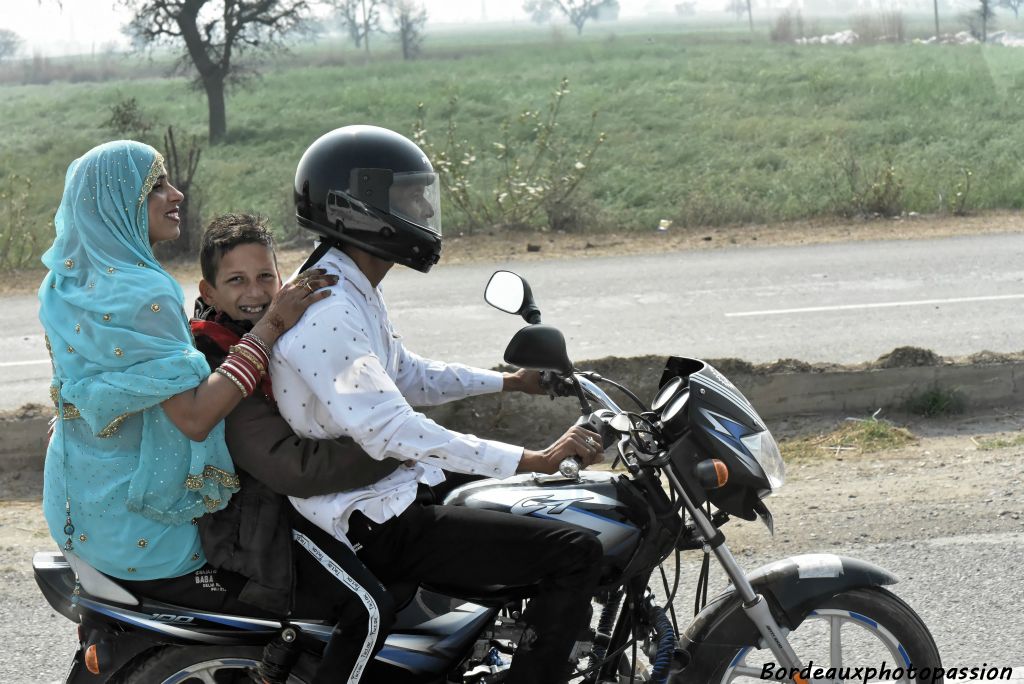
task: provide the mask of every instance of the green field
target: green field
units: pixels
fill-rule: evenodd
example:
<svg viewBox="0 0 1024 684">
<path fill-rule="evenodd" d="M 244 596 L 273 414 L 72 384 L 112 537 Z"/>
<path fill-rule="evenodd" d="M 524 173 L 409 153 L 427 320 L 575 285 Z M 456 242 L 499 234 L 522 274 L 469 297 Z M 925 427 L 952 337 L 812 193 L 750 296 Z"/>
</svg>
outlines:
<svg viewBox="0 0 1024 684">
<path fill-rule="evenodd" d="M 268 215 L 283 231 L 289 224 L 290 185 L 295 163 L 306 145 L 323 132 L 349 123 L 374 123 L 411 133 L 419 102 L 426 103 L 428 132 L 441 143 L 450 97 L 459 97 L 458 131 L 478 148 L 476 188 L 484 188 L 499 172 L 491 153 L 501 122 L 527 109 L 543 109 L 563 75 L 571 82 L 558 123 L 562 135 L 583 143 L 592 111 L 598 111 L 598 129 L 608 133 L 574 202 L 584 229 L 649 230 L 666 218 L 681 226 L 780 221 L 870 210 L 936 212 L 1024 207 L 1024 50 L 999 47 L 926 46 L 909 44 L 854 47 L 777 45 L 762 37 L 714 32 L 597 32 L 591 37 L 535 31 L 521 40 L 494 42 L 484 37 L 469 45 L 447 38 L 426 44 L 424 58 L 410 63 L 393 58 L 393 47 L 378 41 L 380 56 L 367 65 L 351 48 L 320 44 L 264 68 L 263 76 L 228 96 L 229 142 L 203 150 L 197 181 L 203 217 L 229 210 L 256 210 Z M 45 244 L 68 162 L 113 134 L 104 125 L 115 101 L 134 96 L 158 130 L 172 123 L 178 131 L 206 135 L 206 102 L 184 79 L 148 78 L 0 87 L 0 180 L 15 172 L 32 180 L 23 211 L 12 213 L 9 191 L 22 186 L 5 181 L 0 230 L 31 230 Z M 468 229 L 464 217 L 445 205 L 445 229 L 450 233 Z M 965 202 L 950 201 L 965 178 L 964 169 L 972 172 Z"/>
</svg>

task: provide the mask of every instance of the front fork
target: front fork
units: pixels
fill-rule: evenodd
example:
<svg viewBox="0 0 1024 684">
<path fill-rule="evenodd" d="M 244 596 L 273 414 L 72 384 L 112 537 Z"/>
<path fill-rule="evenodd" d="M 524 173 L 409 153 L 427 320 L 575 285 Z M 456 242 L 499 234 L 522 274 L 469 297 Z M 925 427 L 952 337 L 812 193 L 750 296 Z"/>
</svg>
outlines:
<svg viewBox="0 0 1024 684">
<path fill-rule="evenodd" d="M 733 585 L 742 602 L 741 606 L 747 616 L 759 632 L 766 647 L 770 649 L 779 664 L 789 672 L 798 673 L 803 669 L 803 665 L 770 610 L 764 597 L 756 592 L 724 542 L 724 538 L 700 508 L 694 504 L 686 492 L 685 488 L 669 467 L 663 470 L 672 483 L 704 540 L 710 546 Z M 805 684 L 807 680 L 795 673 L 792 680 L 798 684 Z"/>
</svg>

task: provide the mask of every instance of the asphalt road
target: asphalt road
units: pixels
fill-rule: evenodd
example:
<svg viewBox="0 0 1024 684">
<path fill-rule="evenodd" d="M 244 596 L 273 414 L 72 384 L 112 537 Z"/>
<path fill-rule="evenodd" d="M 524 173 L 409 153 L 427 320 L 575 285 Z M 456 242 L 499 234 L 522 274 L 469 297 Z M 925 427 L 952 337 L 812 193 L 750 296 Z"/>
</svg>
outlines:
<svg viewBox="0 0 1024 684">
<path fill-rule="evenodd" d="M 392 318 L 409 348 L 424 356 L 490 367 L 500 362 L 505 343 L 524 322 L 488 307 L 482 300 L 483 287 L 494 268 L 514 269 L 528 279 L 546 322 L 564 330 L 572 357 L 579 360 L 611 355 L 672 354 L 705 357 L 739 357 L 755 363 L 783 358 L 843 363 L 867 362 L 903 344 L 924 347 L 945 355 L 965 355 L 980 351 L 1012 352 L 1024 349 L 1024 317 L 1018 315 L 1024 302 L 1024 235 L 1007 234 L 910 241 L 843 243 L 795 247 L 740 248 L 633 256 L 441 266 L 427 275 L 400 268 L 390 273 L 384 285 Z M 0 318 L 0 410 L 14 408 L 28 401 L 46 402 L 49 373 L 34 296 L 7 297 Z M 194 285 L 188 284 L 186 296 L 194 296 Z"/>
</svg>

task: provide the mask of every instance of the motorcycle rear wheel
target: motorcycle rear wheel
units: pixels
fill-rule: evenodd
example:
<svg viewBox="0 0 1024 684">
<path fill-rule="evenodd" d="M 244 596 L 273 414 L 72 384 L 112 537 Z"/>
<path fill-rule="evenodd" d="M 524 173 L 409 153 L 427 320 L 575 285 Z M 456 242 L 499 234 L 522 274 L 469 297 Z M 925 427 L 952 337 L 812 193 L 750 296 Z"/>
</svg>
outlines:
<svg viewBox="0 0 1024 684">
<path fill-rule="evenodd" d="M 906 603 L 885 589 L 874 587 L 851 590 L 838 594 L 813 610 L 799 627 L 787 636 L 804 666 L 827 671 L 830 667 L 882 669 L 883 665 L 893 672 L 898 668 L 907 669 L 912 665 L 919 672 L 926 667 L 930 671 L 941 666 L 938 650 L 924 622 Z M 716 684 L 743 684 L 766 681 L 762 676 L 767 663 L 777 667 L 773 654 L 768 650 L 745 647 L 721 663 L 710 680 Z M 877 679 L 869 681 L 942 682 L 918 675 L 915 679 Z M 810 682 L 833 681 L 811 677 Z"/>
<path fill-rule="evenodd" d="M 117 682 L 144 682 L 148 684 L 163 684 L 167 682 L 178 684 L 250 684 L 254 681 L 253 674 L 262 657 L 263 648 L 259 647 L 231 646 L 164 646 L 148 652 L 132 666 L 118 673 Z M 287 684 L 307 684 L 312 681 L 313 672 L 305 658 L 300 658 L 289 677 Z"/>
</svg>

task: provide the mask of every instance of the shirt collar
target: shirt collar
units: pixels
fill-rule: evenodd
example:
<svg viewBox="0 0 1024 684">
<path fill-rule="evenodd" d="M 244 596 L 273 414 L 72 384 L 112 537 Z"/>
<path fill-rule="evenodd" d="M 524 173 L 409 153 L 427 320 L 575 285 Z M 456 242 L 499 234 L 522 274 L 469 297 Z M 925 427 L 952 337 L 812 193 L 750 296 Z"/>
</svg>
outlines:
<svg viewBox="0 0 1024 684">
<path fill-rule="evenodd" d="M 382 295 L 380 287 L 375 288 L 351 258 L 351 257 L 336 247 L 332 247 L 325 255 L 322 261 L 335 267 L 343 278 L 351 283 L 367 300 L 380 299 Z"/>
</svg>

